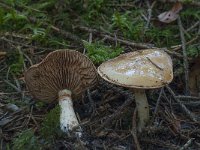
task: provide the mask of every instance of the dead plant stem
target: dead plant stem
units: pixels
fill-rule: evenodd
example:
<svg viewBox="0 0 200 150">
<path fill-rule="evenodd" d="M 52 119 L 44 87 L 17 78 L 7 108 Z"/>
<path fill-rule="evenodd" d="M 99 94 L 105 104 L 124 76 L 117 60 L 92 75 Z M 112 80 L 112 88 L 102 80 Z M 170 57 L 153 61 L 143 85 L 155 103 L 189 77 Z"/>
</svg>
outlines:
<svg viewBox="0 0 200 150">
<path fill-rule="evenodd" d="M 180 34 L 182 46 L 183 54 L 183 63 L 184 67 L 185 79 L 185 91 L 186 95 L 189 95 L 190 91 L 189 93 L 189 76 L 188 63 L 188 59 L 186 51 L 186 43 L 183 31 L 183 28 L 180 16 L 178 18 L 178 23 Z"/>
</svg>

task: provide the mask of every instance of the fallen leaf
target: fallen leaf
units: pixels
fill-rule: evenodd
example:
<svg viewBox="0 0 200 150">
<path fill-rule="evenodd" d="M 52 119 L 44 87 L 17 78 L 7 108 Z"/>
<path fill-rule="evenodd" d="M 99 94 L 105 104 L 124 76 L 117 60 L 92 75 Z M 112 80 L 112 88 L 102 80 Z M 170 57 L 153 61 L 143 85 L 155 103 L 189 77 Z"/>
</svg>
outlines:
<svg viewBox="0 0 200 150">
<path fill-rule="evenodd" d="M 169 23 L 174 21 L 178 18 L 178 14 L 171 12 L 173 11 L 167 11 L 169 12 L 164 12 L 159 15 L 158 17 L 159 21 L 166 23 Z"/>
<path fill-rule="evenodd" d="M 179 15 L 178 14 L 182 8 L 182 4 L 180 2 L 176 2 L 178 3 L 175 3 L 170 11 L 168 11 L 164 12 L 159 15 L 158 16 L 159 21 L 166 23 L 169 23 L 175 21 L 178 17 Z"/>
<path fill-rule="evenodd" d="M 181 3 L 180 2 L 176 2 L 173 6 L 171 10 L 172 12 L 176 13 L 176 14 L 180 12 L 181 9 L 182 11 L 182 7 L 183 8 Z"/>
</svg>

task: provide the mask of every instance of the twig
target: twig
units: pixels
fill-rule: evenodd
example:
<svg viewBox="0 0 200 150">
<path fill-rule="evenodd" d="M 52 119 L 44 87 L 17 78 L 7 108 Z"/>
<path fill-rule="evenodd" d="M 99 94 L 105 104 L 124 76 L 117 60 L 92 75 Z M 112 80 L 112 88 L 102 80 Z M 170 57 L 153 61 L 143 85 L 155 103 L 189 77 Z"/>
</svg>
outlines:
<svg viewBox="0 0 200 150">
<path fill-rule="evenodd" d="M 180 105 L 181 109 L 185 112 L 186 116 L 187 114 L 188 116 L 192 121 L 196 122 L 197 120 L 196 121 L 196 116 L 191 112 L 189 112 L 191 111 L 187 109 L 185 105 L 181 102 L 179 98 L 177 98 L 175 94 L 169 86 L 167 85 L 166 87 L 167 89 L 171 94 L 176 102 Z"/>
<path fill-rule="evenodd" d="M 162 68 L 155 63 L 147 56 L 146 58 L 151 62 L 149 63 L 151 63 L 158 69 L 162 71 L 163 71 L 163 68 Z"/>
<path fill-rule="evenodd" d="M 147 5 L 148 9 L 147 11 L 148 11 L 147 23 L 145 27 L 145 29 L 148 29 L 149 27 L 152 15 L 152 10 L 155 4 L 156 4 L 156 0 L 155 2 L 154 0 L 151 6 L 149 0 L 146 0 Z"/>
<path fill-rule="evenodd" d="M 58 28 L 58 27 L 52 25 L 46 24 L 44 25 L 50 26 L 50 28 L 57 32 L 58 33 L 59 33 L 67 38 L 77 42 L 78 43 L 83 44 L 81 39 L 77 36 L 71 33 Z"/>
<path fill-rule="evenodd" d="M 164 3 L 169 2 L 174 3 L 178 2 L 176 1 L 183 3 L 183 4 L 187 4 L 195 6 L 200 7 L 200 2 L 198 2 L 194 0 L 187 1 L 185 0 L 156 0 Z"/>
<path fill-rule="evenodd" d="M 35 49 L 48 50 L 53 50 L 50 48 L 46 48 L 34 46 L 26 44 L 23 43 L 10 40 L 4 37 L 1 37 L 0 39 L 9 43 L 10 43 L 23 46 L 26 47 L 30 47 Z"/>
<path fill-rule="evenodd" d="M 113 42 L 117 42 L 116 41 L 122 44 L 128 45 L 133 47 L 142 48 L 152 48 L 153 46 L 152 44 L 140 43 L 136 43 L 122 39 L 117 38 L 110 35 L 106 33 L 103 33 L 95 29 L 93 29 L 86 27 L 82 26 L 78 26 L 75 28 L 77 28 L 84 31 L 91 33 L 91 32 L 99 35 L 102 37 L 104 37 L 104 38 Z"/>
<path fill-rule="evenodd" d="M 135 2 L 130 3 L 118 4 L 117 3 L 115 4 L 106 4 L 106 6 L 111 7 L 135 7 L 137 6 L 133 3 Z"/>
<path fill-rule="evenodd" d="M 184 56 L 183 58 L 184 64 L 183 62 L 184 67 L 185 77 L 185 91 L 186 95 L 189 95 L 190 91 L 189 93 L 189 77 L 188 64 L 188 60 L 186 51 L 185 36 L 184 38 L 183 28 L 180 16 L 178 18 L 178 23 L 180 34 L 182 44 L 183 56 Z"/>
<path fill-rule="evenodd" d="M 190 101 L 188 102 L 182 101 L 183 104 L 188 106 L 189 104 L 189 106 L 198 107 L 200 105 L 200 101 Z"/>
<path fill-rule="evenodd" d="M 192 143 L 195 139 L 196 138 L 193 138 L 189 139 L 186 143 L 186 144 L 182 145 L 184 146 L 179 149 L 180 150 L 186 150 Z"/>
<path fill-rule="evenodd" d="M 200 37 L 198 35 L 189 41 L 184 44 L 188 45 L 199 39 Z M 176 51 L 182 48 L 182 45 L 178 45 L 170 47 L 174 49 L 171 51 Z"/>
<path fill-rule="evenodd" d="M 179 58 L 183 58 L 184 56 L 179 53 L 172 51 L 169 50 L 165 48 L 163 50 L 167 53 L 171 55 L 173 55 Z M 192 58 L 187 58 L 190 60 Z"/>
<path fill-rule="evenodd" d="M 16 87 L 20 90 L 18 91 L 22 91 L 21 86 L 18 80 L 14 74 L 13 73 L 13 77 L 16 84 Z"/>
<path fill-rule="evenodd" d="M 101 126 L 101 127 L 97 129 L 97 132 L 105 126 L 107 125 L 116 118 L 119 117 L 122 113 L 127 107 L 128 106 L 133 102 L 133 95 L 128 92 L 129 91 L 124 91 L 123 88 L 119 87 L 115 87 L 109 84 L 109 83 L 103 82 L 105 86 L 106 85 L 107 88 L 110 88 L 115 91 L 115 92 L 125 96 L 126 97 L 126 101 L 112 114 L 108 116 L 106 116 L 100 120 L 105 120 Z"/>
<path fill-rule="evenodd" d="M 161 88 L 158 99 L 156 103 L 155 109 L 151 120 L 150 123 L 151 124 L 152 124 L 155 118 L 156 114 L 158 110 L 161 99 L 162 93 L 163 95 L 163 89 L 165 88 Z"/>
<path fill-rule="evenodd" d="M 16 33 L 12 32 L 13 33 L 7 32 L 3 33 L 0 33 L 1 36 L 10 36 L 16 38 L 25 39 L 30 40 L 31 39 L 31 35 L 28 35 Z"/>
<path fill-rule="evenodd" d="M 18 92 L 21 93 L 22 92 L 21 89 L 18 88 L 18 87 L 6 80 L 3 80 L 5 83 L 9 85 Z"/>
<path fill-rule="evenodd" d="M 87 95 L 90 103 L 90 107 L 89 112 L 92 113 L 91 118 L 95 115 L 95 111 L 96 105 L 94 101 L 91 96 L 89 88 L 87 91 Z"/>
<path fill-rule="evenodd" d="M 115 38 L 108 35 L 104 35 L 105 38 L 111 41 L 115 42 L 116 41 L 122 44 L 128 45 L 133 47 L 142 48 L 142 49 L 147 48 L 153 48 L 153 44 L 140 43 L 136 43 L 132 42 L 122 39 Z"/>
<path fill-rule="evenodd" d="M 132 123 L 132 129 L 131 133 L 133 137 L 135 145 L 136 145 L 136 149 L 139 150 L 141 150 L 139 142 L 137 136 L 137 132 L 136 119 L 137 109 L 135 109 L 133 114 Z"/>
<path fill-rule="evenodd" d="M 153 144 L 157 146 L 165 147 L 171 150 L 176 150 L 180 148 L 179 146 L 173 144 L 168 142 L 164 142 L 160 140 L 148 139 L 141 138 L 141 142 L 142 141 L 146 143 L 150 143 Z"/>
<path fill-rule="evenodd" d="M 102 128 L 107 125 L 116 118 L 119 117 L 119 116 L 127 107 L 128 106 L 132 103 L 133 99 L 132 98 L 128 98 L 114 113 L 110 115 L 105 117 L 106 120 L 105 120 L 101 126 L 101 128 Z"/>
<path fill-rule="evenodd" d="M 193 29 L 199 26 L 200 22 L 200 21 L 195 22 L 197 23 L 192 24 L 192 26 L 191 26 L 187 29 L 186 29 L 185 33 L 186 31 L 186 33 L 191 31 Z M 173 37 L 175 38 L 179 37 L 179 34 L 178 34 Z"/>
<path fill-rule="evenodd" d="M 200 21 L 198 21 L 195 23 L 190 27 L 186 30 L 188 32 L 196 27 L 200 24 Z"/>
<path fill-rule="evenodd" d="M 175 97 L 181 99 L 186 100 L 184 99 L 189 100 L 187 99 L 194 100 L 200 100 L 200 97 L 188 96 L 186 96 L 180 95 Z"/>
</svg>

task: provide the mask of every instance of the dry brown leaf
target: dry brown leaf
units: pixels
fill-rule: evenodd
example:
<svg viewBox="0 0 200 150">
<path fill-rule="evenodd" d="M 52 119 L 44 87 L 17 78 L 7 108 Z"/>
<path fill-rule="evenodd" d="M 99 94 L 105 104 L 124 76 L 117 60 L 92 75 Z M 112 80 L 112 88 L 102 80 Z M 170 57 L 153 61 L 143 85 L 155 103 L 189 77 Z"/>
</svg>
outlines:
<svg viewBox="0 0 200 150">
<path fill-rule="evenodd" d="M 178 18 L 178 14 L 182 8 L 182 4 L 180 2 L 176 2 L 178 3 L 175 3 L 170 11 L 168 11 L 164 12 L 159 15 L 158 16 L 159 21 L 166 23 L 169 23 L 174 21 Z"/>
<path fill-rule="evenodd" d="M 182 11 L 182 7 L 183 8 L 181 3 L 180 2 L 176 2 L 173 6 L 171 10 L 171 11 L 175 13 L 179 13 L 180 11 L 181 9 Z"/>
</svg>

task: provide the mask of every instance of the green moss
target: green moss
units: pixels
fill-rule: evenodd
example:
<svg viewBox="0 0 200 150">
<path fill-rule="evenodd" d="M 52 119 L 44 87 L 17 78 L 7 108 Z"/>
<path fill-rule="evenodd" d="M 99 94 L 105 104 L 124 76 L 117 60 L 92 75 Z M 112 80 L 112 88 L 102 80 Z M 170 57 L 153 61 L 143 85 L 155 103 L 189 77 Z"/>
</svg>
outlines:
<svg viewBox="0 0 200 150">
<path fill-rule="evenodd" d="M 112 17 L 112 28 L 115 29 L 121 29 L 119 30 L 123 33 L 124 37 L 135 40 L 136 41 L 140 41 L 143 37 L 143 33 L 142 35 L 144 28 L 144 24 L 145 24 L 143 20 L 139 17 L 138 17 L 142 11 L 143 10 L 137 9 L 139 10 L 127 11 L 124 13 L 115 12 Z M 134 21 L 133 19 L 134 17 Z"/>
<path fill-rule="evenodd" d="M 22 53 L 18 50 L 18 51 L 13 52 L 8 54 L 7 61 L 8 64 L 10 68 L 11 73 L 15 74 L 16 75 L 20 75 L 22 72 L 23 67 L 24 63 L 24 58 Z"/>
<path fill-rule="evenodd" d="M 156 27 L 152 27 L 152 28 L 146 31 L 145 36 L 145 37 L 147 41 L 151 41 L 158 47 L 167 47 L 173 45 L 175 45 L 179 43 L 179 39 L 177 39 L 173 38 L 174 34 L 175 33 L 179 32 L 177 28 L 169 27 L 168 25 L 168 27 L 160 29 Z"/>
<path fill-rule="evenodd" d="M 38 143 L 38 139 L 34 134 L 34 133 L 32 129 L 27 129 L 29 130 L 26 130 L 18 134 L 16 138 L 15 138 L 13 142 L 13 146 L 12 149 L 15 150 L 37 150 L 35 149 L 39 150 L 41 149 L 40 146 L 39 141 Z"/>
<path fill-rule="evenodd" d="M 198 8 L 194 8 L 196 7 L 192 8 L 188 8 L 180 13 L 182 19 L 189 19 L 187 20 L 194 19 L 192 20 L 196 19 L 199 20 L 200 18 L 200 9 Z"/>
<path fill-rule="evenodd" d="M 61 133 L 59 125 L 60 125 L 60 108 L 58 104 L 54 109 L 53 109 L 47 114 L 46 114 L 44 119 L 42 123 L 42 128 L 41 126 L 40 134 L 42 137 L 43 138 L 47 139 L 49 141 L 53 140 L 55 137 L 60 135 Z"/>
<path fill-rule="evenodd" d="M 114 48 L 101 44 L 101 42 L 91 43 L 87 43 L 89 42 L 84 41 L 84 47 L 86 48 L 87 52 L 87 54 L 92 61 L 96 64 L 99 64 L 105 61 L 115 57 L 119 55 L 123 50 L 122 48 L 118 47 Z"/>
<path fill-rule="evenodd" d="M 189 45 L 187 49 L 187 53 L 189 57 L 198 57 L 200 54 L 200 45 Z"/>
</svg>

